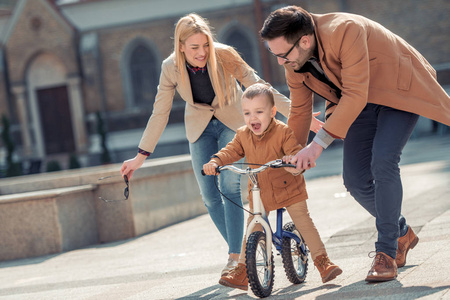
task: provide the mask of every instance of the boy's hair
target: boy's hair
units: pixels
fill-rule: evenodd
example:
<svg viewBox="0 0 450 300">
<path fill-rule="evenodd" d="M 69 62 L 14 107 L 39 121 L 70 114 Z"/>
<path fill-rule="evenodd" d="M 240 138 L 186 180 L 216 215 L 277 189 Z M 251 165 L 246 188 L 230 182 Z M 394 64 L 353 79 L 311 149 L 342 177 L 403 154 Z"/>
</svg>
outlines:
<svg viewBox="0 0 450 300">
<path fill-rule="evenodd" d="M 257 83 L 252 85 L 246 89 L 242 96 L 242 98 L 252 99 L 257 96 L 261 95 L 265 95 L 269 101 L 269 102 L 273 107 L 275 105 L 274 101 L 274 97 L 273 93 L 270 88 L 266 85 L 261 83 Z"/>
</svg>

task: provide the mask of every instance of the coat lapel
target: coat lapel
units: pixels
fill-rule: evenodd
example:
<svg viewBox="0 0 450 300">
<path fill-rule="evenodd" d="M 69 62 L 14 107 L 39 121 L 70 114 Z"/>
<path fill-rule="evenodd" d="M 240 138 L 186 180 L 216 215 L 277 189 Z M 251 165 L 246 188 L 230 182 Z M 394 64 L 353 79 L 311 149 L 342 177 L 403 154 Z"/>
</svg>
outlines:
<svg viewBox="0 0 450 300">
<path fill-rule="evenodd" d="M 179 69 L 175 66 L 175 73 L 176 71 L 178 78 L 179 76 L 178 84 L 179 82 L 179 93 L 183 100 L 190 104 L 194 104 L 193 96 L 192 91 L 191 85 L 187 68 L 185 66 L 182 70 L 183 74 L 180 73 Z M 182 78 L 182 74 L 183 75 L 186 80 L 183 82 Z"/>
</svg>

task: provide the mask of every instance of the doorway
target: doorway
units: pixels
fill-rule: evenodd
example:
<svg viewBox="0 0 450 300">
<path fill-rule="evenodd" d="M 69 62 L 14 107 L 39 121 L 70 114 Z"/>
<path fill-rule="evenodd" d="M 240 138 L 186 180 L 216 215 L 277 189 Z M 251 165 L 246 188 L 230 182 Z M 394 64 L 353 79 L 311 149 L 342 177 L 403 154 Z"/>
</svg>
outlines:
<svg viewBox="0 0 450 300">
<path fill-rule="evenodd" d="M 64 86 L 55 87 L 37 90 L 36 93 L 38 101 L 41 124 L 45 146 L 45 150 L 46 154 L 69 153 L 75 152 L 75 145 L 72 125 L 71 114 L 68 96 L 67 88 L 64 84 Z"/>
</svg>

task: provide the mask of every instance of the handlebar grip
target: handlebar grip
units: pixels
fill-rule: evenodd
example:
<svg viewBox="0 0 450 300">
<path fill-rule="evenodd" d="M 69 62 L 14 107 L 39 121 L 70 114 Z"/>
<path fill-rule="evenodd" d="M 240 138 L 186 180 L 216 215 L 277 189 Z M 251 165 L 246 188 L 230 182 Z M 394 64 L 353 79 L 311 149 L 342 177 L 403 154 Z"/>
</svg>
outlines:
<svg viewBox="0 0 450 300">
<path fill-rule="evenodd" d="M 216 170 L 216 174 L 220 173 L 220 167 L 217 167 Z M 203 169 L 201 171 L 202 176 L 206 176 L 206 175 Z"/>
<path fill-rule="evenodd" d="M 296 165 L 287 163 L 282 163 L 275 166 L 273 166 L 273 168 L 277 168 L 288 167 L 296 168 Z"/>
<path fill-rule="evenodd" d="M 296 168 L 296 165 L 292 164 L 284 164 L 284 167 L 291 167 Z"/>
</svg>

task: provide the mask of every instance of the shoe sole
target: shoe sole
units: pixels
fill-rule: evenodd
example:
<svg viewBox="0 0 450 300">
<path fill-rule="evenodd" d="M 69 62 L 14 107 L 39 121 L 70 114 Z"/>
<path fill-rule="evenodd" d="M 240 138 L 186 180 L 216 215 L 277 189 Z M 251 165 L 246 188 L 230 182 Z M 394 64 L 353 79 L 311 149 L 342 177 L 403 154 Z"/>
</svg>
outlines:
<svg viewBox="0 0 450 300">
<path fill-rule="evenodd" d="M 240 289 L 246 291 L 248 291 L 248 285 L 245 286 L 235 285 L 226 281 L 222 279 L 219 280 L 219 284 L 220 284 L 227 287 Z"/>
<path fill-rule="evenodd" d="M 406 251 L 405 256 L 405 260 L 403 264 L 397 264 L 397 267 L 400 268 L 406 265 L 406 258 L 409 251 L 409 250 L 414 248 L 417 244 L 419 240 L 418 236 L 416 236 L 414 240 L 412 242 L 409 247 Z"/>
<path fill-rule="evenodd" d="M 371 278 L 367 277 L 365 280 L 365 281 L 370 283 L 371 282 L 382 282 L 389 281 L 393 280 L 397 278 L 397 275 L 391 278 L 374 277 L 369 277 Z"/>
<path fill-rule="evenodd" d="M 326 278 L 322 279 L 322 282 L 325 283 L 330 281 L 334 279 L 341 274 L 342 274 L 342 269 L 338 268 L 337 268 L 330 272 L 330 273 Z"/>
</svg>

